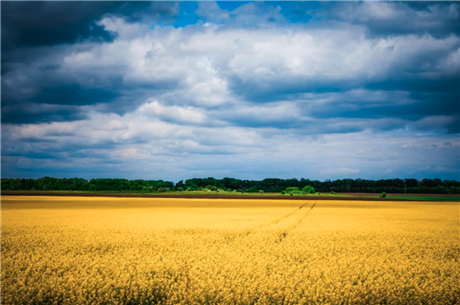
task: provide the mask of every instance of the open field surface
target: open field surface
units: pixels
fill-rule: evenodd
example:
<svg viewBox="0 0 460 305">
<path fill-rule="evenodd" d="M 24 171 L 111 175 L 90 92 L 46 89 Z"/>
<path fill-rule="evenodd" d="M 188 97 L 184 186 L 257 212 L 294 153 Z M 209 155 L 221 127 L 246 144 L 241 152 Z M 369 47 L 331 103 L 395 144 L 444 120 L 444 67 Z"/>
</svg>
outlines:
<svg viewBox="0 0 460 305">
<path fill-rule="evenodd" d="M 182 199 L 2 196 L 1 214 L 1 304 L 313 304 L 458 304 L 460 300 L 460 259 L 459 202 L 326 201 L 300 200 Z"/>
<path fill-rule="evenodd" d="M 438 195 L 439 196 L 433 195 L 425 195 L 421 194 L 423 195 L 415 195 L 411 196 L 405 195 L 396 195 L 386 196 L 390 199 L 399 199 L 429 201 L 455 201 L 459 202 L 460 200 L 460 196 Z"/>
<path fill-rule="evenodd" d="M 413 194 L 390 193 L 386 195 L 386 199 L 390 200 L 399 199 L 409 200 L 416 201 L 455 201 L 460 202 L 460 194 Z M 341 193 L 340 196 L 353 196 L 351 197 L 361 196 L 366 198 L 373 197 L 377 198 L 382 194 L 374 193 Z"/>
<path fill-rule="evenodd" d="M 388 194 L 386 198 L 380 198 L 381 194 L 369 193 L 342 193 L 338 194 L 324 193 L 307 194 L 290 196 L 289 194 L 271 193 L 249 193 L 227 192 L 191 191 L 181 191 L 154 193 L 144 192 L 146 193 L 126 192 L 91 192 L 69 191 L 3 191 L 3 196 L 53 196 L 62 197 L 66 196 L 75 197 L 101 197 L 124 198 L 167 198 L 226 199 L 231 199 L 235 198 L 242 199 L 262 199 L 297 200 L 330 200 L 367 201 L 445 201 L 460 202 L 460 196 L 453 194 Z"/>
</svg>

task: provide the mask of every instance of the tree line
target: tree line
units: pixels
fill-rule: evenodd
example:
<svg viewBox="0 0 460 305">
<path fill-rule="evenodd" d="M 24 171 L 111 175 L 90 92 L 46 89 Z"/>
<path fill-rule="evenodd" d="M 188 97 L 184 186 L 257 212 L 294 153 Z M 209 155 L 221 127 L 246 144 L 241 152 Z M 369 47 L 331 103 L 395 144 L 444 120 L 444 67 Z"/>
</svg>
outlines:
<svg viewBox="0 0 460 305">
<path fill-rule="evenodd" d="M 1 190 L 48 191 L 91 191 L 139 192 L 199 191 L 201 190 L 216 191 L 259 192 L 282 192 L 289 188 L 295 188 L 302 189 L 307 185 L 311 186 L 317 192 L 330 192 L 353 193 L 357 192 L 370 193 L 423 193 L 446 194 L 460 194 L 460 181 L 435 179 L 388 179 L 376 180 L 354 179 L 327 180 L 323 181 L 304 179 L 289 179 L 269 178 L 261 180 L 245 180 L 233 178 L 216 179 L 211 177 L 207 178 L 194 178 L 176 183 L 170 181 L 156 180 L 144 180 L 138 179 L 134 180 L 105 178 L 92 179 L 88 180 L 81 178 L 62 178 L 45 177 L 37 179 L 1 178 Z"/>
<path fill-rule="evenodd" d="M 1 178 L 1 190 L 23 190 L 32 191 L 36 190 L 43 191 L 104 191 L 129 192 L 150 192 L 169 191 L 174 189 L 174 183 L 172 182 L 160 180 L 143 180 L 139 179 L 133 180 L 104 178 L 87 180 L 82 178 L 64 178 L 42 177 L 44 178 L 32 179 L 19 179 Z"/>
</svg>

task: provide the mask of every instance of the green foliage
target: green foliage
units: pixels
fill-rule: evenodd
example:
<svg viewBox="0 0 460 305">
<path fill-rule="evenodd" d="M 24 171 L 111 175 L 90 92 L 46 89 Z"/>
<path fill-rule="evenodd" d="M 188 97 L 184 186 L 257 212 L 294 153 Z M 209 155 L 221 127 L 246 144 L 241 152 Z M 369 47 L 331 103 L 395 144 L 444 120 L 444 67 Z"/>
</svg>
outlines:
<svg viewBox="0 0 460 305">
<path fill-rule="evenodd" d="M 206 186 L 205 186 L 204 190 L 213 191 L 217 191 L 217 187 L 212 185 L 208 185 Z"/>
<path fill-rule="evenodd" d="M 305 194 L 313 194 L 315 193 L 315 189 L 311 186 L 310 185 L 306 185 L 306 186 L 302 188 L 302 193 Z"/>
<path fill-rule="evenodd" d="M 381 192 L 383 193 L 379 196 L 382 198 L 386 198 L 387 193 L 385 192 Z"/>
<path fill-rule="evenodd" d="M 275 192 L 285 194 L 300 192 L 307 194 L 315 193 L 310 189 L 305 193 L 304 188 L 308 185 L 317 192 L 330 192 L 333 196 L 336 192 L 347 193 L 359 192 L 366 193 L 406 193 L 421 194 L 425 193 L 436 194 L 460 194 L 460 181 L 453 180 L 427 179 L 420 180 L 412 179 L 390 179 L 382 180 L 346 179 L 320 181 L 305 179 L 288 179 L 268 178 L 260 181 L 231 178 L 216 179 L 211 177 L 205 178 L 194 178 L 179 182 L 175 184 L 169 181 L 157 180 L 143 180 L 113 179 L 101 178 L 88 180 L 81 178 L 63 178 L 43 177 L 38 179 L 6 178 L 1 178 L 1 191 L 77 191 L 127 192 L 156 192 L 163 191 L 168 187 L 171 191 L 182 190 L 193 191 L 201 189 L 216 190 L 220 189 L 229 191 L 250 192 L 257 193 L 261 190 L 265 192 Z"/>
<path fill-rule="evenodd" d="M 288 193 L 300 191 L 299 187 L 287 187 L 285 190 L 286 193 Z"/>
<path fill-rule="evenodd" d="M 294 196 L 303 195 L 307 193 L 305 191 L 304 193 L 305 186 L 301 191 L 299 187 L 287 187 L 284 192 L 284 194 L 289 194 L 290 196 Z M 314 187 L 313 189 L 310 185 L 308 191 L 312 192 L 310 191 L 312 190 L 314 194 Z M 283 195 L 283 192 L 282 193 Z"/>
</svg>

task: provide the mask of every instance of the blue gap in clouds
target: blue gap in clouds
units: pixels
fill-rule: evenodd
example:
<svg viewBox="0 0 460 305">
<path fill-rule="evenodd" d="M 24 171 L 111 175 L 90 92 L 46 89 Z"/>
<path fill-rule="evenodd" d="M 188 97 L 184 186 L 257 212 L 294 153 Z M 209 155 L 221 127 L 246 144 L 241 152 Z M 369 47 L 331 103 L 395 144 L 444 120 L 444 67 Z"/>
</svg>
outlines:
<svg viewBox="0 0 460 305">
<path fill-rule="evenodd" d="M 253 2 L 254 1 L 216 1 L 217 5 L 222 9 L 226 10 L 231 11 L 245 4 Z"/>
<path fill-rule="evenodd" d="M 281 12 L 289 22 L 294 23 L 298 23 L 307 22 L 313 17 L 307 13 L 308 11 L 320 9 L 321 3 L 317 1 L 269 1 L 267 2 L 262 2 L 266 5 L 275 7 L 280 5 L 281 9 Z M 228 11 L 232 11 L 245 4 L 251 3 L 255 1 L 215 1 L 220 8 Z"/>
<path fill-rule="evenodd" d="M 287 20 L 291 23 L 306 23 L 310 21 L 313 17 L 311 13 L 321 8 L 321 3 L 317 1 L 288 1 L 284 2 L 268 2 L 274 6 L 281 6 L 281 12 Z M 315 16 L 315 18 L 319 19 L 319 16 Z"/>
<path fill-rule="evenodd" d="M 281 14 L 283 14 L 290 23 L 307 23 L 312 17 L 308 12 L 308 11 L 320 9 L 321 3 L 308 1 L 304 2 L 295 1 L 279 2 L 275 1 L 273 2 L 264 2 L 265 5 L 274 6 L 281 6 Z M 173 25 L 177 28 L 198 23 L 199 19 L 194 12 L 199 8 L 197 2 L 187 1 L 182 1 L 180 4 L 180 12 L 177 18 L 177 22 Z M 222 10 L 232 11 L 245 4 L 253 2 L 254 1 L 216 1 L 216 3 Z"/>
<path fill-rule="evenodd" d="M 178 16 L 177 17 L 177 22 L 173 25 L 177 28 L 180 27 L 184 27 L 188 25 L 195 24 L 198 22 L 199 18 L 195 15 L 195 11 L 198 9 L 198 5 L 196 2 L 186 1 L 181 1 L 180 4 L 180 11 Z"/>
</svg>

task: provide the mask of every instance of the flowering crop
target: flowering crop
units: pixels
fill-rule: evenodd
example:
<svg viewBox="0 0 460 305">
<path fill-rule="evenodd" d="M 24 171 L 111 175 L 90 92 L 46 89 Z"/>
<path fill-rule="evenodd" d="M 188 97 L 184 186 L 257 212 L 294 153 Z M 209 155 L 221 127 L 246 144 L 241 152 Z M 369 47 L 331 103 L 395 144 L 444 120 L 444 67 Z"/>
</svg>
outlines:
<svg viewBox="0 0 460 305">
<path fill-rule="evenodd" d="M 37 197 L 14 197 L 2 196 L 1 251 L 1 304 L 313 304 L 458 304 L 460 300 L 459 204 L 442 202 L 374 202 L 332 201 L 181 199 Z"/>
</svg>

